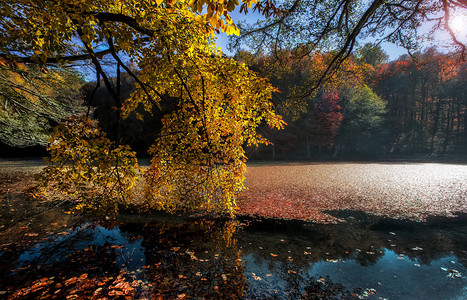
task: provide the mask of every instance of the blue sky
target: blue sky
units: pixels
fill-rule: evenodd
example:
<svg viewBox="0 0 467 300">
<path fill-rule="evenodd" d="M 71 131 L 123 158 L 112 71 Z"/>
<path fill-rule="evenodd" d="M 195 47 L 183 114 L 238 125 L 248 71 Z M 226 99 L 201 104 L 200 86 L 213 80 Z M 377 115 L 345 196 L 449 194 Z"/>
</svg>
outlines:
<svg viewBox="0 0 467 300">
<path fill-rule="evenodd" d="M 253 23 L 259 20 L 264 18 L 263 16 L 255 12 L 249 11 L 247 15 L 240 13 L 236 10 L 230 14 L 230 15 L 235 23 L 241 22 L 245 21 L 249 23 Z M 408 53 L 405 49 L 397 46 L 391 43 L 383 43 L 382 46 L 384 50 L 389 56 L 389 60 L 396 60 L 400 55 Z M 225 33 L 221 33 L 216 36 L 218 37 L 217 44 L 222 50 L 225 54 L 229 55 L 233 55 L 236 53 L 230 52 L 227 48 L 228 41 L 228 37 Z"/>
<path fill-rule="evenodd" d="M 439 31 L 432 37 L 432 41 L 427 41 L 422 43 L 422 47 L 435 47 L 442 52 L 448 52 L 452 50 L 452 41 L 447 32 L 443 30 L 444 31 Z M 389 60 L 396 60 L 400 55 L 407 54 L 407 50 L 394 44 L 387 42 L 381 44 L 381 46 L 385 52 L 389 55 Z M 253 23 L 262 18 L 263 18 L 260 14 L 249 11 L 247 15 L 241 14 L 237 11 L 235 11 L 230 14 L 233 20 L 236 24 L 241 21 L 245 21 L 249 23 Z M 228 55 L 232 55 L 235 54 L 227 50 L 228 38 L 226 34 L 222 33 L 217 35 L 218 37 L 217 43 L 218 47 L 221 47 L 222 51 Z M 467 42 L 467 25 L 463 31 L 457 31 L 458 37 L 462 42 Z M 420 33 L 427 33 L 431 26 L 427 24 L 420 28 Z M 467 23 L 467 17 L 464 15 L 465 19 Z M 370 42 L 372 40 L 366 40 Z"/>
</svg>

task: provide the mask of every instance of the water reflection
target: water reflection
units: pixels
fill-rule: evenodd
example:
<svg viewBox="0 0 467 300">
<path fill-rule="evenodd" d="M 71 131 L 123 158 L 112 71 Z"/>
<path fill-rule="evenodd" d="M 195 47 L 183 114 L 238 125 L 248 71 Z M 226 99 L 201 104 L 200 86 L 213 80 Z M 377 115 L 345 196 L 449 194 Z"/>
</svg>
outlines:
<svg viewBox="0 0 467 300">
<path fill-rule="evenodd" d="M 246 273 L 249 290 L 247 295 L 264 295 L 270 297 L 277 293 L 286 297 L 297 298 L 297 290 L 303 294 L 312 282 L 325 282 L 328 275 L 334 283 L 343 284 L 348 290 L 360 295 L 369 294 L 374 290 L 379 293 L 372 298 L 407 299 L 465 299 L 467 295 L 467 282 L 464 275 L 467 256 L 467 225 L 465 216 L 454 221 L 445 219 L 433 220 L 427 223 L 418 223 L 380 219 L 360 214 L 340 213 L 339 217 L 345 218 L 348 223 L 335 225 L 321 225 L 292 222 L 280 223 L 265 221 L 252 223 L 239 234 L 239 243 L 242 247 L 244 257 L 248 260 Z M 260 277 L 262 282 L 254 279 Z"/>
<path fill-rule="evenodd" d="M 87 223 L 65 232 L 54 234 L 26 249 L 4 246 L 0 255 L 1 265 L 0 296 L 12 299 L 63 298 L 100 298 L 105 297 L 127 299 L 139 298 L 162 299 L 200 298 L 231 299 L 328 299 L 377 298 L 402 299 L 465 299 L 467 295 L 467 281 L 464 274 L 467 260 L 467 227 L 466 216 L 447 221 L 440 219 L 425 223 L 418 223 L 380 219 L 366 215 L 342 212 L 337 216 L 348 223 L 322 225 L 299 222 L 245 219 L 241 221 L 200 219 L 164 218 L 143 221 L 129 217 L 112 226 L 101 226 Z"/>
</svg>

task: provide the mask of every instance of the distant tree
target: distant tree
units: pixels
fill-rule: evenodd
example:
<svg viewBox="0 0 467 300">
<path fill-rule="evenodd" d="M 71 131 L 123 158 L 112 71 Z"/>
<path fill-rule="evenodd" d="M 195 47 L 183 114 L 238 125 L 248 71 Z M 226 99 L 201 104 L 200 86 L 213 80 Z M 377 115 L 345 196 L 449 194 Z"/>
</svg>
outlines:
<svg viewBox="0 0 467 300">
<path fill-rule="evenodd" d="M 367 86 L 358 86 L 346 92 L 342 97 L 341 103 L 342 107 L 343 120 L 337 135 L 335 149 L 335 156 L 349 155 L 359 156 L 357 155 L 371 156 L 375 156 L 383 154 L 385 144 L 384 127 L 384 116 L 386 112 L 386 103 Z"/>
<path fill-rule="evenodd" d="M 312 150 L 313 147 L 317 147 L 320 156 L 323 149 L 330 150 L 333 146 L 340 126 L 343 119 L 342 109 L 340 95 L 334 91 L 324 91 L 322 94 L 316 97 L 311 104 L 311 107 L 308 113 L 299 121 L 297 125 L 302 127 L 301 134 L 306 142 L 307 158 L 310 159 Z"/>
<path fill-rule="evenodd" d="M 357 51 L 356 56 L 358 61 L 368 64 L 374 67 L 375 68 L 380 65 L 388 62 L 389 57 L 384 51 L 381 47 L 381 46 L 370 43 L 367 43 Z"/>
</svg>

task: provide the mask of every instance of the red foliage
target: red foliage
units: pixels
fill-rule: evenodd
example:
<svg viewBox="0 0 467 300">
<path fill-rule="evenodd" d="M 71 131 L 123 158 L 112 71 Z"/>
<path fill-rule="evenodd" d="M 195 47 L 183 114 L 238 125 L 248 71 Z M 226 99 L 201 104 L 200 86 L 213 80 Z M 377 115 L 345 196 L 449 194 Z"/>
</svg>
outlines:
<svg viewBox="0 0 467 300">
<path fill-rule="evenodd" d="M 325 94 L 317 100 L 313 108 L 313 114 L 310 121 L 310 127 L 309 131 L 313 141 L 313 143 L 319 146 L 328 146 L 333 143 L 343 119 L 342 108 L 340 104 L 340 99 L 337 92 Z"/>
</svg>

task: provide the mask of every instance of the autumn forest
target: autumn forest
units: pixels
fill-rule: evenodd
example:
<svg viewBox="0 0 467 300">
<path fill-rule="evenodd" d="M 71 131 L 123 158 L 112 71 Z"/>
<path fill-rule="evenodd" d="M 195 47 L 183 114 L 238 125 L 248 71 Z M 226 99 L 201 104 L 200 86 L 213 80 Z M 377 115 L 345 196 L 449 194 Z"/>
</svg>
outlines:
<svg viewBox="0 0 467 300">
<path fill-rule="evenodd" d="M 467 0 L 43 0 L 4 0 L 0 2 L 0 298 L 13 299 L 461 299 L 467 298 L 467 200 Z M 397 58 L 388 44 L 405 50 Z M 218 46 L 222 36 L 228 36 L 228 45 Z"/>
<path fill-rule="evenodd" d="M 348 60 L 343 71 L 337 75 L 338 82 L 321 88 L 315 97 L 297 95 L 307 84 L 311 72 L 324 68 L 327 54 L 320 54 L 313 57 L 297 57 L 293 51 L 283 52 L 281 64 L 268 55 L 257 56 L 245 51 L 237 53 L 234 58 L 270 80 L 279 90 L 273 94 L 273 103 L 288 125 L 282 130 L 271 130 L 266 126 L 260 126 L 260 133 L 272 142 L 265 146 L 246 148 L 249 159 L 267 160 L 350 159 L 405 157 L 419 158 L 428 157 L 437 158 L 462 156 L 466 147 L 466 75 L 466 64 L 455 56 L 441 53 L 431 49 L 416 53 L 411 57 L 405 55 L 394 61 L 389 61 L 384 50 L 371 44 L 367 44 L 354 56 Z M 43 107 L 39 107 L 41 115 L 37 116 L 21 115 L 21 117 L 35 118 L 27 123 L 15 123 L 11 115 L 5 120 L 2 142 L 4 155 L 13 148 L 41 146 L 45 149 L 53 125 L 62 117 L 90 110 L 106 133 L 111 136 L 116 134 L 116 116 L 112 108 L 116 105 L 104 86 L 94 91 L 95 82 L 88 82 L 76 72 L 67 70 L 53 70 L 61 76 L 65 76 L 66 84 L 57 85 L 55 94 L 50 95 L 52 82 L 42 82 L 47 77 L 32 69 L 22 74 L 28 76 L 27 80 L 37 80 L 35 87 L 49 101 L 46 105 L 58 105 L 59 111 L 48 111 Z M 148 113 L 141 109 L 132 116 L 121 121 L 122 143 L 131 145 L 141 157 L 146 157 L 150 145 L 160 132 L 160 121 L 148 119 L 144 121 L 137 117 Z M 126 73 L 122 73 L 122 97 L 128 97 L 135 89 L 135 81 Z M 23 78 L 13 77 L 13 73 L 4 70 L 4 93 L 18 93 L 5 83 L 19 84 L 25 82 Z M 28 152 L 32 155 L 39 149 L 35 147 Z M 93 92 L 96 98 L 89 101 Z"/>
<path fill-rule="evenodd" d="M 265 127 L 263 132 L 272 141 L 274 145 L 250 151 L 251 157 L 267 159 L 315 159 L 326 158 L 341 159 L 399 157 L 439 157 L 465 154 L 466 129 L 466 63 L 454 57 L 429 49 L 409 56 L 405 55 L 394 61 L 388 61 L 385 53 L 381 48 L 368 44 L 346 62 L 342 71 L 335 76 L 339 83 L 321 88 L 315 97 L 302 97 L 299 93 L 307 84 L 306 79 L 315 68 L 324 68 L 326 54 L 309 59 L 295 60 L 292 53 L 282 53 L 289 58 L 284 66 L 271 65 L 271 57 L 249 58 L 247 53 L 241 53 L 236 56 L 241 60 L 251 59 L 251 67 L 271 79 L 273 85 L 278 86 L 281 92 L 273 96 L 273 100 L 280 114 L 285 117 L 288 126 L 282 131 L 269 131 Z M 298 108 L 291 103 L 300 103 Z"/>
</svg>

